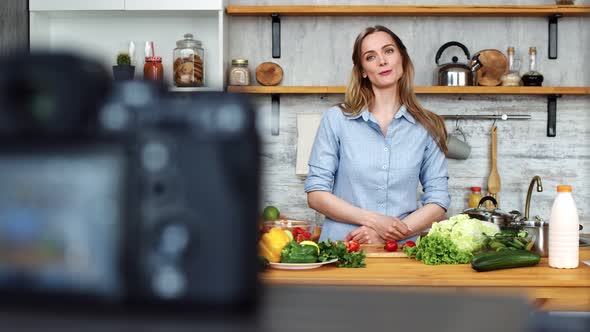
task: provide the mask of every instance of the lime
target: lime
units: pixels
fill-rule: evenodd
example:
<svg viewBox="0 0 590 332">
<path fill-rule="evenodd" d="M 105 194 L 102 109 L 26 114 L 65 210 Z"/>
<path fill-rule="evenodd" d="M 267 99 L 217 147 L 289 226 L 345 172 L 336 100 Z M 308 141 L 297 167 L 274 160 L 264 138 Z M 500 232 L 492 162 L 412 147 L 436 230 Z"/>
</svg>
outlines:
<svg viewBox="0 0 590 332">
<path fill-rule="evenodd" d="M 317 249 L 319 255 L 320 251 L 319 247 L 315 242 L 311 241 L 304 241 L 300 242 L 300 245 L 306 245 L 315 246 Z"/>
<path fill-rule="evenodd" d="M 291 241 L 294 239 L 293 236 L 292 232 L 289 230 L 285 230 L 283 231 L 287 234 Z"/>
<path fill-rule="evenodd" d="M 263 214 L 263 218 L 266 220 L 275 220 L 279 219 L 280 213 L 280 212 L 277 207 L 272 206 L 268 206 L 264 209 Z"/>
</svg>

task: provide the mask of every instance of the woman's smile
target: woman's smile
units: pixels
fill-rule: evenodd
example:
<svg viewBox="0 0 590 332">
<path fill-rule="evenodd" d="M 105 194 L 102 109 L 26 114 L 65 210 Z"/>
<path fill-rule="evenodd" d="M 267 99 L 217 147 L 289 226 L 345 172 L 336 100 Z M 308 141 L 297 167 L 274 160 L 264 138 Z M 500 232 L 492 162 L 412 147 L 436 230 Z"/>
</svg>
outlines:
<svg viewBox="0 0 590 332">
<path fill-rule="evenodd" d="M 385 71 L 379 72 L 379 75 L 384 76 L 386 76 L 392 73 L 392 70 L 387 70 Z"/>
</svg>

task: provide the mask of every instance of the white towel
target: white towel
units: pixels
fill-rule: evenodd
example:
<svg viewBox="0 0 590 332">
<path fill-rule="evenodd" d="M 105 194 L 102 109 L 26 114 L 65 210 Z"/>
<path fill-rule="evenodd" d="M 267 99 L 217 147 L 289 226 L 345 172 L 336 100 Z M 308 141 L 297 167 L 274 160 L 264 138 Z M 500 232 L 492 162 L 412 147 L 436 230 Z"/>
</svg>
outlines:
<svg viewBox="0 0 590 332">
<path fill-rule="evenodd" d="M 296 175 L 307 175 L 309 170 L 308 163 L 314 140 L 321 120 L 322 114 L 316 114 L 302 113 L 297 115 L 297 133 L 298 131 L 297 144 L 296 169 L 295 171 Z"/>
</svg>

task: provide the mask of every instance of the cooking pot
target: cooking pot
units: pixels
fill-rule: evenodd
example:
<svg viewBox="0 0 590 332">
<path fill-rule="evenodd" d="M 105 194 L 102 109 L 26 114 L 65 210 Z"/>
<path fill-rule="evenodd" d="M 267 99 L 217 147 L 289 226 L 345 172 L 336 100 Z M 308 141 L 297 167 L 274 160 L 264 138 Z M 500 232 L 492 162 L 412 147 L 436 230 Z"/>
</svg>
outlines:
<svg viewBox="0 0 590 332">
<path fill-rule="evenodd" d="M 520 214 L 516 211 L 509 213 L 505 212 L 497 208 L 497 202 L 495 198 L 490 196 L 485 196 L 480 200 L 477 208 L 472 208 L 464 210 L 463 213 L 467 214 L 471 218 L 477 219 L 494 223 L 502 229 L 512 229 L 519 228 L 514 222 Z M 494 210 L 488 210 L 483 207 L 485 202 L 491 201 L 494 206 Z"/>
<path fill-rule="evenodd" d="M 538 254 L 542 257 L 548 257 L 548 243 L 549 225 L 546 221 L 540 220 L 523 220 L 520 224 L 522 229 L 534 237 L 534 244 L 532 250 Z"/>
<path fill-rule="evenodd" d="M 470 55 L 466 46 L 456 41 L 452 41 L 446 43 L 439 48 L 436 54 L 435 61 L 438 67 L 436 74 L 436 84 L 444 86 L 468 86 L 475 85 L 474 75 L 475 71 L 481 67 L 478 57 L 474 57 L 474 59 L 470 60 Z M 459 59 L 455 56 L 452 57 L 452 63 L 439 64 L 440 58 L 445 50 L 453 46 L 461 48 L 466 56 L 467 62 L 463 63 L 458 62 Z"/>
</svg>

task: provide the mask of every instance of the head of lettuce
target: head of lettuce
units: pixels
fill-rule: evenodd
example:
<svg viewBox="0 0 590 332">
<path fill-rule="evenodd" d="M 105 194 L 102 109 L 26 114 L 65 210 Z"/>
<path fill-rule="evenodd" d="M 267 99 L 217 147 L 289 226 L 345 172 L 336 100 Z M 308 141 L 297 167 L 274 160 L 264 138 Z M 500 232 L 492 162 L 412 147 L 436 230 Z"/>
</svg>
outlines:
<svg viewBox="0 0 590 332">
<path fill-rule="evenodd" d="M 479 250 L 485 245 L 486 236 L 492 236 L 500 231 L 499 227 L 493 223 L 470 218 L 467 214 L 460 214 L 443 221 L 433 223 L 431 228 L 428 234 L 419 238 L 415 247 L 405 247 L 404 250 L 407 256 L 421 261 L 428 265 L 451 264 L 463 264 L 470 263 L 473 258 L 473 253 Z"/>
</svg>

